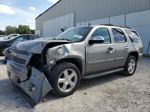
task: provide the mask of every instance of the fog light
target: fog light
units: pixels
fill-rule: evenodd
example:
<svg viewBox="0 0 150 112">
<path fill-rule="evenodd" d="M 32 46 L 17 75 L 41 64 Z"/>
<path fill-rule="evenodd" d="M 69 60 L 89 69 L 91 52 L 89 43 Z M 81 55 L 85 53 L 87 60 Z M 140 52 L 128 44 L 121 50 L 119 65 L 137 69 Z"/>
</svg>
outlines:
<svg viewBox="0 0 150 112">
<path fill-rule="evenodd" d="M 29 89 L 28 90 L 32 92 L 34 92 L 36 89 L 35 85 L 34 85 L 30 83 L 29 87 L 28 85 Z"/>
</svg>

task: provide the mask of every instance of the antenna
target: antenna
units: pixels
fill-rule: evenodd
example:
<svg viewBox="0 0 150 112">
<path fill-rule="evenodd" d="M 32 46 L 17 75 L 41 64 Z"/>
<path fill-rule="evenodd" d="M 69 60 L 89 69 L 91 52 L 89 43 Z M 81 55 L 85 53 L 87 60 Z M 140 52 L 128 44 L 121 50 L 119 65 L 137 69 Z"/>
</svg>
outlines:
<svg viewBox="0 0 150 112">
<path fill-rule="evenodd" d="M 91 26 L 91 23 L 89 22 L 88 26 Z"/>
</svg>

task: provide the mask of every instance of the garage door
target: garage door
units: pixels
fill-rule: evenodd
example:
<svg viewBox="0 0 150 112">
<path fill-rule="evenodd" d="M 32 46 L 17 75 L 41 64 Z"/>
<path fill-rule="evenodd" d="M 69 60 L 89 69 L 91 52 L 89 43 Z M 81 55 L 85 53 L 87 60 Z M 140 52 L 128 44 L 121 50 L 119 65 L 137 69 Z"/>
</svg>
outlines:
<svg viewBox="0 0 150 112">
<path fill-rule="evenodd" d="M 74 25 L 74 13 L 70 13 L 70 14 L 56 18 L 48 21 L 45 21 L 43 24 L 43 35 L 45 36 L 49 36 L 54 37 L 58 35 L 60 33 L 61 33 L 60 29 L 66 27 L 67 28 L 75 26 Z"/>
</svg>

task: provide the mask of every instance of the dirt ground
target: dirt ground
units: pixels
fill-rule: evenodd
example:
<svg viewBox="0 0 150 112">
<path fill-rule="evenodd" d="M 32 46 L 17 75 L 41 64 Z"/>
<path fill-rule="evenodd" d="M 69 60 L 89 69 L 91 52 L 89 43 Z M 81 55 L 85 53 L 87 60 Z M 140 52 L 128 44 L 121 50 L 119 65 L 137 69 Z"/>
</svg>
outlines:
<svg viewBox="0 0 150 112">
<path fill-rule="evenodd" d="M 78 90 L 72 95 L 68 97 L 62 98 L 55 97 L 53 94 L 49 94 L 46 98 L 47 99 L 46 101 L 39 104 L 34 108 L 31 108 L 27 101 L 24 98 L 19 90 L 17 90 L 13 87 L 8 79 L 6 71 L 6 65 L 1 64 L 0 67 L 0 112 L 55 112 L 150 112 L 150 59 L 146 58 L 145 58 L 139 62 L 137 70 L 134 76 L 128 77 L 126 77 L 118 73 L 105 76 L 94 79 L 86 80 L 82 80 L 82 82 Z"/>
</svg>

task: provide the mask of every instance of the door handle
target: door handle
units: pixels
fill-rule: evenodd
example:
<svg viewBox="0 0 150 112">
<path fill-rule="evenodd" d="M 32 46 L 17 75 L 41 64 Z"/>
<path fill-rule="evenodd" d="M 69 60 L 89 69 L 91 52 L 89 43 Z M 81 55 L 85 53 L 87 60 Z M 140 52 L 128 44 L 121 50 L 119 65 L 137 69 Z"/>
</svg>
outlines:
<svg viewBox="0 0 150 112">
<path fill-rule="evenodd" d="M 129 46 L 125 46 L 125 49 L 129 49 Z"/>
<path fill-rule="evenodd" d="M 107 50 L 107 53 L 112 54 L 114 51 L 115 50 L 111 47 L 110 46 Z"/>
</svg>

